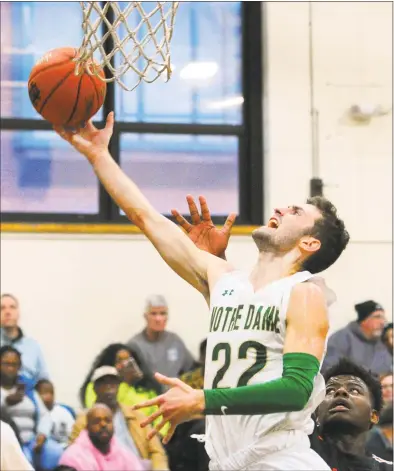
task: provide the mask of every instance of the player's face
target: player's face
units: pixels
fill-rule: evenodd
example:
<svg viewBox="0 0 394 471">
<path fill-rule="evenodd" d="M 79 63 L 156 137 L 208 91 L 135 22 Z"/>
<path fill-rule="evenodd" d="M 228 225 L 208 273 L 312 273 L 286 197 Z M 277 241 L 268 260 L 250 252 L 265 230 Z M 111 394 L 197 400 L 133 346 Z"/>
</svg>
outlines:
<svg viewBox="0 0 394 471">
<path fill-rule="evenodd" d="M 306 250 L 315 251 L 320 248 L 320 242 L 316 239 L 308 236 L 308 230 L 313 228 L 316 221 L 323 216 L 315 206 L 308 204 L 304 204 L 300 206 L 291 206 L 284 208 L 276 208 L 268 221 L 267 225 L 261 227 L 253 232 L 253 237 L 260 250 L 274 249 L 279 252 L 286 252 L 299 245 Z"/>
<path fill-rule="evenodd" d="M 14 299 L 9 296 L 5 296 L 1 298 L 1 327 L 6 328 L 11 328 L 17 326 L 19 318 L 19 310 L 18 303 Z"/>
<path fill-rule="evenodd" d="M 371 423 L 377 423 L 377 416 L 372 406 L 372 399 L 367 385 L 358 377 L 346 375 L 329 378 L 326 387 L 326 394 L 325 398 L 318 408 L 318 420 L 321 427 L 325 430 L 344 430 L 349 427 L 359 430 L 365 431 L 369 430 Z"/>
<path fill-rule="evenodd" d="M 147 328 L 154 332 L 163 332 L 166 328 L 168 317 L 168 310 L 166 306 L 159 306 L 157 307 L 151 307 L 149 311 L 146 314 Z"/>
<path fill-rule="evenodd" d="M 112 437 L 114 432 L 113 423 L 112 412 L 106 407 L 102 407 L 98 406 L 91 410 L 88 416 L 87 427 L 89 435 L 93 443 L 98 443 L 103 445 L 108 444 Z"/>
</svg>

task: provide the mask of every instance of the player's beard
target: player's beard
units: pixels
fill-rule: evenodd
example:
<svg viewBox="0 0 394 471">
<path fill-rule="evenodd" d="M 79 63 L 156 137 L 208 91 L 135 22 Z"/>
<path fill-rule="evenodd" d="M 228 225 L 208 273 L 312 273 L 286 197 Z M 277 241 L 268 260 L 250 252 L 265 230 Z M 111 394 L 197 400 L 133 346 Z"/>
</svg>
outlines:
<svg viewBox="0 0 394 471">
<path fill-rule="evenodd" d="M 286 234 L 278 234 L 274 231 L 264 228 L 260 228 L 252 233 L 253 239 L 260 253 L 262 252 L 267 253 L 271 253 L 275 255 L 279 255 L 289 251 L 293 249 L 297 243 L 300 237 L 297 233 L 297 237 Z"/>
</svg>

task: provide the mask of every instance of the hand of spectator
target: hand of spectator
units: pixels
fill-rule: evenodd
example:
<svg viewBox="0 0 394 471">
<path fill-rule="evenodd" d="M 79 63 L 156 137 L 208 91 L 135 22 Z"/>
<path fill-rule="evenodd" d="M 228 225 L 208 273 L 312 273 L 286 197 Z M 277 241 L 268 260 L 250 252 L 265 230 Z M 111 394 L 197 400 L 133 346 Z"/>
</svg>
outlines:
<svg viewBox="0 0 394 471">
<path fill-rule="evenodd" d="M 167 392 L 152 399 L 133 406 L 134 410 L 157 405 L 159 409 L 141 423 L 141 428 L 151 424 L 159 417 L 163 417 L 162 421 L 154 427 L 148 435 L 148 440 L 157 435 L 166 424 L 170 422 L 170 427 L 163 440 L 164 445 L 168 443 L 173 435 L 177 426 L 181 423 L 201 417 L 205 407 L 205 398 L 203 390 L 195 390 L 177 378 L 169 378 L 156 372 L 155 377 L 160 383 L 171 387 Z"/>
<path fill-rule="evenodd" d="M 42 434 L 38 435 L 37 435 L 35 444 L 33 448 L 33 451 L 36 453 L 40 453 L 44 444 L 46 440 L 46 436 Z"/>
<path fill-rule="evenodd" d="M 120 375 L 123 381 L 130 385 L 139 380 L 143 378 L 144 375 L 136 362 L 133 358 L 130 358 L 123 363 L 119 372 Z"/>
<path fill-rule="evenodd" d="M 225 251 L 227 247 L 232 227 L 236 218 L 236 213 L 230 213 L 222 229 L 219 229 L 213 224 L 208 206 L 205 198 L 201 195 L 199 198 L 201 209 L 201 218 L 194 200 L 190 194 L 186 197 L 189 208 L 192 224 L 190 224 L 175 208 L 171 211 L 177 222 L 185 231 L 189 237 L 199 249 L 206 251 L 221 258 L 225 258 Z"/>
<path fill-rule="evenodd" d="M 6 404 L 9 406 L 13 406 L 19 404 L 23 400 L 25 393 L 25 387 L 22 383 L 17 386 L 16 392 L 15 392 L 11 394 L 6 397 Z"/>
</svg>

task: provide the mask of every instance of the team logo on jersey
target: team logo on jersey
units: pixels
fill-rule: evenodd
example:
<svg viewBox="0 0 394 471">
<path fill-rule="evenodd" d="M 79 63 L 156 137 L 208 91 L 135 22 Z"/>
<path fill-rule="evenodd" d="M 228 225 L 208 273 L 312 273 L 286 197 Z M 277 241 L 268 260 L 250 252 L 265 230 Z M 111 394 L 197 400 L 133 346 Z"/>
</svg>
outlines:
<svg viewBox="0 0 394 471">
<path fill-rule="evenodd" d="M 226 296 L 227 295 L 231 296 L 233 294 L 234 290 L 232 289 L 230 290 L 225 290 L 222 294 L 222 296 Z"/>
</svg>

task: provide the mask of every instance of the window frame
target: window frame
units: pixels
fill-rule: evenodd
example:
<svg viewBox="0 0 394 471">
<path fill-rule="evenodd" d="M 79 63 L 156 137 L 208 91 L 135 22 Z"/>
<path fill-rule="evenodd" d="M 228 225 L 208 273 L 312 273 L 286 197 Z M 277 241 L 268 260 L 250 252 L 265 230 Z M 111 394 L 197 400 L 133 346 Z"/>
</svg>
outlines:
<svg viewBox="0 0 394 471">
<path fill-rule="evenodd" d="M 260 2 L 241 2 L 242 37 L 241 52 L 242 72 L 241 81 L 244 100 L 241 125 L 214 124 L 133 122 L 116 122 L 109 149 L 115 161 L 119 164 L 120 154 L 119 142 L 121 133 L 138 133 L 234 136 L 239 140 L 238 168 L 239 180 L 239 214 L 236 225 L 261 225 L 263 221 L 264 196 L 263 133 L 263 79 L 262 10 Z M 40 223 L 82 223 L 129 224 L 127 218 L 120 214 L 117 206 L 99 183 L 99 210 L 97 214 L 44 213 L 1 212 L 1 222 Z M 0 127 L 1 131 L 52 131 L 51 124 L 43 120 L 16 118 L 1 118 Z M 115 107 L 115 83 L 109 83 L 103 108 L 104 116 Z M 212 216 L 214 223 L 221 224 L 225 222 L 225 217 Z M 99 127 L 104 126 L 104 120 L 94 122 Z M 111 43 L 106 43 L 107 50 L 111 48 Z M 172 219 L 171 215 L 165 215 Z"/>
</svg>

